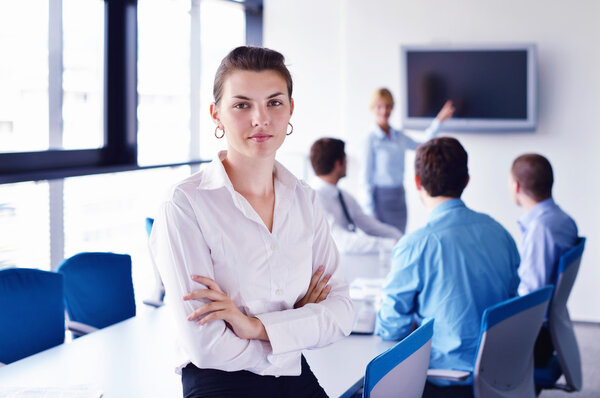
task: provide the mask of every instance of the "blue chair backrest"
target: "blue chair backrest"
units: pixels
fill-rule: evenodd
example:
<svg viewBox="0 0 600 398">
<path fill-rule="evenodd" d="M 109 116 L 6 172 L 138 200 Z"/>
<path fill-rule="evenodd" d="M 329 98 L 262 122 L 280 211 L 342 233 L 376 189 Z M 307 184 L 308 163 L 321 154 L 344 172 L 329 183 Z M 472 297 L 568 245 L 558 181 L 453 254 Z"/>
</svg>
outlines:
<svg viewBox="0 0 600 398">
<path fill-rule="evenodd" d="M 548 324 L 553 344 L 556 351 L 561 370 L 570 389 L 575 390 L 581 390 L 583 381 L 582 376 L 581 360 L 578 346 L 575 334 L 567 307 L 567 301 L 577 276 L 586 242 L 586 238 L 581 237 L 575 247 L 563 254 L 559 260 L 558 272 L 555 290 L 553 295 L 548 317 Z"/>
<path fill-rule="evenodd" d="M 145 220 L 145 224 L 147 235 L 150 236 L 152 229 L 154 221 L 154 219 L 149 217 L 148 216 Z"/>
<path fill-rule="evenodd" d="M 0 271 L 0 362 L 7 364 L 36 353 L 63 343 L 65 335 L 65 323 L 63 297 L 63 276 L 52 272 L 33 269 L 11 268 Z"/>
<path fill-rule="evenodd" d="M 132 278 L 131 256 L 125 254 L 103 253 L 80 253 L 63 261 L 58 270 L 64 277 L 65 303 L 70 320 L 87 324 L 100 329 L 134 316 L 136 312 Z"/>
<path fill-rule="evenodd" d="M 371 398 L 392 396 L 405 397 L 421 397 L 424 388 L 429 362 L 434 320 L 430 319 L 423 321 L 421 326 L 395 345 L 369 362 L 366 369 L 364 381 L 363 397 Z"/>
<path fill-rule="evenodd" d="M 586 238 L 581 237 L 576 245 L 561 256 L 559 261 L 556 284 L 555 282 L 556 289 L 553 296 L 553 300 L 559 299 L 566 304 L 566 302 L 570 293 L 576 277 L 579 267 L 582 255 L 585 248 Z"/>
<path fill-rule="evenodd" d="M 546 286 L 527 295 L 510 299 L 485 309 L 482 319 L 481 329 L 474 369 L 474 379 L 473 384 L 475 397 L 493 398 L 498 397 L 535 397 L 533 374 L 533 350 L 536 339 L 542 326 L 553 290 L 553 286 Z"/>
</svg>

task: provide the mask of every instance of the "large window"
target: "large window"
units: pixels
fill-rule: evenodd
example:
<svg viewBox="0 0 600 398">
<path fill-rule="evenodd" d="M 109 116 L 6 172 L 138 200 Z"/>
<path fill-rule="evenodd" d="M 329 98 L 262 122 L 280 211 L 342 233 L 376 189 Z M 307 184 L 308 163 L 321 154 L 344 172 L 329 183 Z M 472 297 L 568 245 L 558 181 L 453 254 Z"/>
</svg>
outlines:
<svg viewBox="0 0 600 398">
<path fill-rule="evenodd" d="M 103 146 L 102 113 L 102 67 L 104 8 L 101 0 L 44 0 L 21 2 L 0 2 L 0 52 L 2 56 L 0 69 L 0 152 L 21 152 L 44 151 L 50 149 L 70 149 L 97 148 Z"/>
<path fill-rule="evenodd" d="M 138 4 L 138 112 L 138 157 L 140 164 L 165 163 L 189 160 L 190 128 L 190 77 L 192 71 L 190 67 L 190 30 L 191 24 L 190 1 L 180 0 L 163 1 L 141 0 Z M 161 21 L 161 29 L 156 28 L 156 21 Z"/>
<path fill-rule="evenodd" d="M 224 144 L 223 140 L 217 140 L 214 136 L 214 126 L 209 111 L 209 106 L 213 99 L 213 82 L 215 73 L 222 59 L 231 49 L 244 44 L 246 30 L 244 9 L 238 4 L 219 1 L 206 1 L 201 3 L 200 13 L 201 17 L 200 25 L 201 51 L 199 55 L 201 59 L 200 75 L 200 101 L 198 105 L 200 132 L 198 141 L 195 145 L 199 146 L 197 150 L 201 158 L 212 158 L 218 149 L 221 149 Z M 219 18 L 212 18 L 211 15 L 219 15 Z"/>
<path fill-rule="evenodd" d="M 194 0 L 33 0 L 25 2 L 0 2 L 0 114 L 0 268 L 15 266 L 54 269 L 66 257 L 82 251 L 110 251 L 131 254 L 137 300 L 148 295 L 153 277 L 144 226 L 144 217 L 152 217 L 172 185 L 189 174 L 198 159 L 210 159 L 221 142 L 215 139 L 208 109 L 212 96 L 212 78 L 221 58 L 231 49 L 245 43 L 250 31 L 251 44 L 260 44 L 262 19 L 257 17 L 257 1 Z"/>
<path fill-rule="evenodd" d="M 62 87 L 63 91 L 62 112 L 63 119 L 62 148 L 71 149 L 99 148 L 104 146 L 103 125 L 103 98 L 104 2 L 97 0 L 63 0 L 63 56 Z"/>
<path fill-rule="evenodd" d="M 2 59 L 0 66 L 0 153 L 45 150 L 49 149 L 48 118 L 48 40 L 49 11 L 48 1 L 33 1 L 35 2 L 9 1 L 0 2 L 0 52 Z M 30 12 L 34 7 L 37 12 Z"/>
<path fill-rule="evenodd" d="M 245 44 L 245 17 L 243 5 L 234 2 L 213 0 L 194 1 L 186 0 L 157 1 L 153 0 L 138 0 L 138 54 L 138 160 L 140 165 L 183 162 L 193 159 L 211 158 L 219 144 L 212 133 L 214 127 L 208 111 L 212 98 L 213 77 L 221 59 L 233 48 Z M 162 29 L 156 29 L 156 21 L 161 21 Z"/>
</svg>

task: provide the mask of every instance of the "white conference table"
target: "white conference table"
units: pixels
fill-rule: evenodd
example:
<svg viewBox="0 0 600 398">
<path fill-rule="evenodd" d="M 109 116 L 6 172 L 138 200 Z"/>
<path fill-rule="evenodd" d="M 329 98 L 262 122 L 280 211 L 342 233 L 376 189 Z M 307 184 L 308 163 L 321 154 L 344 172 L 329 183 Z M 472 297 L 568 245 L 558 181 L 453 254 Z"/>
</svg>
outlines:
<svg viewBox="0 0 600 398">
<path fill-rule="evenodd" d="M 170 330 L 169 313 L 164 307 L 147 312 L 142 312 L 135 317 L 21 360 L 0 368 L 0 391 L 7 387 L 48 388 L 69 387 L 83 385 L 97 388 L 102 394 L 103 398 L 148 397 L 182 397 L 180 377 L 174 373 L 173 346 Z"/>
<path fill-rule="evenodd" d="M 171 330 L 170 313 L 164 308 L 142 311 L 135 317 L 75 340 L 50 349 L 0 368 L 0 392 L 8 387 L 23 388 L 61 388 L 84 385 L 99 389 L 103 398 L 160 397 L 182 397 L 181 377 L 174 373 L 174 348 Z M 381 341 L 379 337 L 371 335 L 352 335 L 319 350 L 305 350 L 305 355 L 311 368 L 330 397 L 338 397 L 363 377 L 366 363 L 395 343 Z M 365 263 L 362 259 L 356 263 L 360 268 Z"/>
</svg>

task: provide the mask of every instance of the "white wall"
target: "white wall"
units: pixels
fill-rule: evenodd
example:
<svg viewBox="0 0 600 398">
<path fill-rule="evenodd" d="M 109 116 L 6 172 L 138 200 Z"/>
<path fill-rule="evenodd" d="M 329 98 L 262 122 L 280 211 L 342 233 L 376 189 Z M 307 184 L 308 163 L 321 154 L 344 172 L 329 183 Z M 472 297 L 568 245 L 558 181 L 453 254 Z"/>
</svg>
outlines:
<svg viewBox="0 0 600 398">
<path fill-rule="evenodd" d="M 301 158 L 315 139 L 326 134 L 347 140 L 351 174 L 343 184 L 351 190 L 359 189 L 361 143 L 372 121 L 367 100 L 375 87 L 387 86 L 397 95 L 400 87 L 399 62 L 401 45 L 438 42 L 461 43 L 532 42 L 538 46 L 539 119 L 535 133 L 454 134 L 468 150 L 471 181 L 463 197 L 470 207 L 490 214 L 502 223 L 519 242 L 521 237 L 515 221 L 523 212 L 511 202 L 507 189 L 507 173 L 513 159 L 521 153 L 534 151 L 546 155 L 554 165 L 555 177 L 554 198 L 575 219 L 582 235 L 588 238 L 581 269 L 569 303 L 572 317 L 577 320 L 600 321 L 600 250 L 597 242 L 600 237 L 600 216 L 595 203 L 600 195 L 599 125 L 600 97 L 600 1 L 582 0 L 576 2 L 529 0 L 508 0 L 493 2 L 470 0 L 446 2 L 434 0 L 302 0 L 265 0 L 265 45 L 283 52 L 289 63 L 295 82 L 296 111 L 292 119 L 296 130 L 284 146 L 281 158 L 299 174 L 304 174 Z M 428 216 L 417 199 L 412 182 L 412 156 L 408 156 L 406 182 L 409 211 L 409 231 L 422 226 Z M 393 125 L 400 126 L 400 115 L 397 110 L 392 116 Z"/>
</svg>

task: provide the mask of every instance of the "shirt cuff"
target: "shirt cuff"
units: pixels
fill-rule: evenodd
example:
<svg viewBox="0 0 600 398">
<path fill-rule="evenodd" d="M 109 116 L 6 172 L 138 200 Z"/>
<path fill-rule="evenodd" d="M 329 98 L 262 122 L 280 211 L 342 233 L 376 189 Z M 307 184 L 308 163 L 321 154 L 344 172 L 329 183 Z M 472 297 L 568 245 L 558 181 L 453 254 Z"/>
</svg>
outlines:
<svg viewBox="0 0 600 398">
<path fill-rule="evenodd" d="M 316 332 L 309 330 L 313 327 L 312 323 L 315 315 L 309 308 L 304 307 L 299 309 L 265 313 L 255 316 L 260 319 L 264 326 L 270 341 L 273 355 L 278 355 L 295 351 L 299 351 L 304 348 L 311 347 L 317 344 L 318 340 L 312 341 Z M 290 316 L 292 311 L 294 312 L 294 316 Z"/>
<path fill-rule="evenodd" d="M 299 376 L 301 373 L 301 352 L 293 352 L 289 353 L 276 355 L 272 354 L 267 355 L 266 359 L 270 364 L 265 367 L 262 363 L 256 367 L 250 367 L 246 370 L 260 375 L 283 376 Z"/>
</svg>

